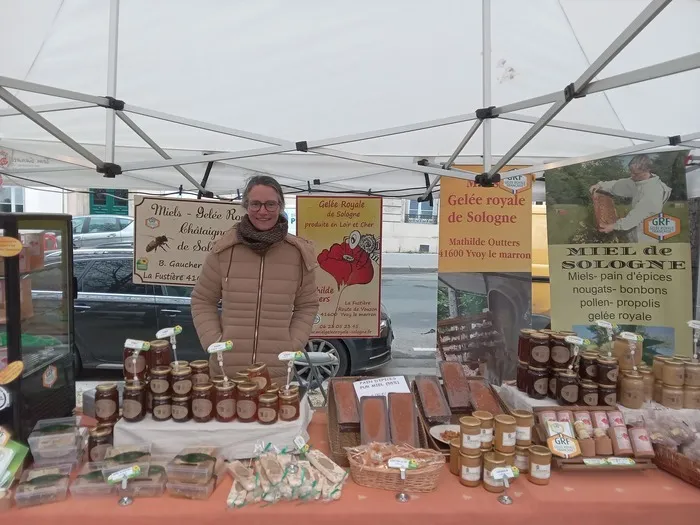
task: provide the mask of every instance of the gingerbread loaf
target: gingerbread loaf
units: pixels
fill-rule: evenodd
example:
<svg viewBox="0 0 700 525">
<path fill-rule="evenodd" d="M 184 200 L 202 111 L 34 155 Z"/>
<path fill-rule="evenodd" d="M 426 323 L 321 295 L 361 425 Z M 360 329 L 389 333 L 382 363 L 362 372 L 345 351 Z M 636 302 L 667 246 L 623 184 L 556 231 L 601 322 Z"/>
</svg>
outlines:
<svg viewBox="0 0 700 525">
<path fill-rule="evenodd" d="M 431 424 L 446 424 L 450 422 L 451 416 L 451 412 L 449 406 L 437 377 L 431 376 L 420 375 L 415 378 L 415 383 L 425 419 Z"/>
<path fill-rule="evenodd" d="M 340 432 L 360 432 L 360 417 L 357 398 L 354 387 L 354 381 L 350 379 L 333 379 L 331 383 L 336 411 L 336 418 Z"/>
<path fill-rule="evenodd" d="M 375 442 L 386 443 L 390 443 L 390 433 L 389 420 L 385 396 L 368 396 L 362 398 L 360 402 L 360 424 L 361 444 L 367 444 Z"/>
<path fill-rule="evenodd" d="M 402 445 L 406 444 L 418 448 L 420 447 L 418 434 L 417 421 L 417 412 L 414 399 L 412 393 L 388 393 L 388 405 L 391 443 L 398 445 Z"/>
<path fill-rule="evenodd" d="M 453 413 L 464 413 L 470 410 L 470 391 L 468 382 L 462 364 L 458 362 L 441 361 L 440 364 L 440 369 L 447 398 L 450 408 Z"/>
</svg>

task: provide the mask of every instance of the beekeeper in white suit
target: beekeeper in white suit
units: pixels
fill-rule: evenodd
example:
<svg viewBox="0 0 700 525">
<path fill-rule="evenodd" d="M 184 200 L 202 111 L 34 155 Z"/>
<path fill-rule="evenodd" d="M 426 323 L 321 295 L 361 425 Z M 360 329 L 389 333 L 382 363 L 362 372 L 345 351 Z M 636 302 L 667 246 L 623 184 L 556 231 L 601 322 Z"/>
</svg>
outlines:
<svg viewBox="0 0 700 525">
<path fill-rule="evenodd" d="M 633 157 L 628 166 L 630 174 L 629 178 L 610 181 L 602 181 L 590 187 L 591 194 L 597 191 L 603 191 L 615 196 L 632 199 L 631 208 L 627 215 L 610 224 L 602 224 L 599 229 L 603 233 L 609 233 L 613 231 L 627 231 L 628 242 L 651 243 L 658 243 L 658 239 L 644 235 L 643 223 L 646 218 L 661 213 L 664 205 L 671 195 L 671 189 L 656 175 L 651 172 L 652 162 L 647 155 L 642 154 Z"/>
</svg>

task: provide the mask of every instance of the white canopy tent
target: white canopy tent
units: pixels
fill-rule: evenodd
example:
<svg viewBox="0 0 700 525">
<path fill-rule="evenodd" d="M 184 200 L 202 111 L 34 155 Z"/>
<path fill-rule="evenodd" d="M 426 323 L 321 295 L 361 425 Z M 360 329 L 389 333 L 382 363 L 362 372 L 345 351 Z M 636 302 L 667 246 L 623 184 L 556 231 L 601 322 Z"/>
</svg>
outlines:
<svg viewBox="0 0 700 525">
<path fill-rule="evenodd" d="M 426 192 L 426 175 L 434 185 L 441 174 L 474 179 L 474 174 L 445 170 L 452 164 L 481 164 L 494 175 L 504 163 L 534 165 L 529 171 L 542 171 L 548 162 L 567 163 L 672 144 L 698 147 L 700 136 L 700 32 L 700 0 L 434 0 L 336 1 L 124 0 L 1 0 L 4 21 L 0 42 L 5 52 L 0 73 L 0 147 L 57 160 L 39 169 L 12 165 L 0 171 L 16 185 L 31 186 L 46 184 L 67 188 L 118 187 L 133 190 L 198 191 L 208 160 L 216 160 L 205 187 L 216 194 L 235 194 L 254 171 L 273 174 L 291 191 L 361 191 L 396 196 L 420 196 Z M 98 170 L 112 172 L 117 180 L 104 180 Z M 117 99 L 110 110 L 105 94 Z"/>
</svg>

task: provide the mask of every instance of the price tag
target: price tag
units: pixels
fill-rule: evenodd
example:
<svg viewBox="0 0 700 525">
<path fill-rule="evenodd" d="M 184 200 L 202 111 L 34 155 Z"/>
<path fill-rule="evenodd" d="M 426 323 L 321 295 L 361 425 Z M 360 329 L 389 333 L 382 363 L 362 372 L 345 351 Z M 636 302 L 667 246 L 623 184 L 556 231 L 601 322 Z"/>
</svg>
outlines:
<svg viewBox="0 0 700 525">
<path fill-rule="evenodd" d="M 212 353 L 220 352 L 229 351 L 233 349 L 233 345 L 232 341 L 228 340 L 228 341 L 214 343 L 210 345 L 207 351 L 211 354 Z"/>
<path fill-rule="evenodd" d="M 417 468 L 417 463 L 414 459 L 398 458 L 390 458 L 387 463 L 388 467 L 391 468 L 407 470 Z"/>
<path fill-rule="evenodd" d="M 182 333 L 182 327 L 178 325 L 174 327 L 164 328 L 160 330 L 156 333 L 156 339 L 163 339 L 179 335 Z"/>
<path fill-rule="evenodd" d="M 644 339 L 640 335 L 630 332 L 622 332 L 618 335 L 623 338 L 629 341 L 634 342 L 638 342 Z"/>
<path fill-rule="evenodd" d="M 599 326 L 606 329 L 607 330 L 613 330 L 613 325 L 609 322 L 601 320 L 599 320 L 595 323 Z"/>
<path fill-rule="evenodd" d="M 302 436 L 299 435 L 294 438 L 293 442 L 298 450 L 302 453 L 307 453 L 310 448 L 306 441 Z"/>
<path fill-rule="evenodd" d="M 584 458 L 583 461 L 585 465 L 590 466 L 631 466 L 636 463 L 633 459 L 629 458 L 623 458 L 612 457 L 608 458 Z"/>
<path fill-rule="evenodd" d="M 303 358 L 304 354 L 300 351 L 293 352 L 289 351 L 284 351 L 286 352 L 281 352 L 278 356 L 278 360 L 283 361 L 294 361 L 292 360 Z"/>
<path fill-rule="evenodd" d="M 584 343 L 584 339 L 581 338 L 576 336 L 567 336 L 565 339 L 566 342 L 570 344 L 578 346 L 582 346 Z"/>
<path fill-rule="evenodd" d="M 499 467 L 491 470 L 491 477 L 496 480 L 511 479 L 517 477 L 519 470 L 515 467 Z"/>
<path fill-rule="evenodd" d="M 139 476 L 141 472 L 139 465 L 135 465 L 130 467 L 117 471 L 109 475 L 107 481 L 110 484 L 117 484 L 129 479 L 132 479 Z"/>
<path fill-rule="evenodd" d="M 124 347 L 127 348 L 139 351 L 146 351 L 150 350 L 150 343 L 146 341 L 131 339 L 127 339 L 124 344 Z"/>
</svg>

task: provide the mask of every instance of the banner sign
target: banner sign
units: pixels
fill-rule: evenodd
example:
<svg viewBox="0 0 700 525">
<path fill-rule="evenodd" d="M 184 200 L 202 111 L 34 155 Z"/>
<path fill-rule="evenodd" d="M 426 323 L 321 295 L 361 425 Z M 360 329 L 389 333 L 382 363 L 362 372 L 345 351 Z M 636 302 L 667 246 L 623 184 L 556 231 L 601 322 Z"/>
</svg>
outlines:
<svg viewBox="0 0 700 525">
<path fill-rule="evenodd" d="M 692 318 L 692 287 L 685 161 L 687 151 L 675 151 L 642 155 L 614 157 L 545 172 L 552 313 L 552 329 L 573 330 L 580 336 L 602 344 L 607 337 L 596 324 L 599 319 L 617 325 L 617 330 L 638 333 L 644 337 L 644 359 L 650 362 L 653 355 L 690 355 L 692 334 L 685 323 Z"/>
<path fill-rule="evenodd" d="M 317 259 L 320 267 L 316 272 L 316 282 L 319 295 L 319 313 L 314 324 L 313 335 L 320 337 L 376 337 L 380 336 L 381 310 L 381 261 L 382 197 L 332 197 L 298 196 L 296 205 L 297 231 L 299 236 L 315 243 Z"/>
<path fill-rule="evenodd" d="M 438 319 L 437 360 L 460 361 L 469 375 L 483 374 L 494 384 L 514 378 L 517 367 L 517 343 L 519 330 L 530 325 L 531 312 L 532 190 L 534 175 L 523 175 L 503 180 L 491 187 L 482 187 L 470 181 L 444 176 L 440 179 Z M 481 166 L 461 166 L 470 171 L 481 171 Z M 523 166 L 509 166 L 506 170 L 519 168 Z"/>
<path fill-rule="evenodd" d="M 133 282 L 140 284 L 144 283 L 189 286 L 194 286 L 199 277 L 204 260 L 215 243 L 222 235 L 241 219 L 245 212 L 241 204 L 207 200 L 192 200 L 135 195 L 134 204 L 135 216 L 134 221 L 135 229 Z"/>
</svg>

